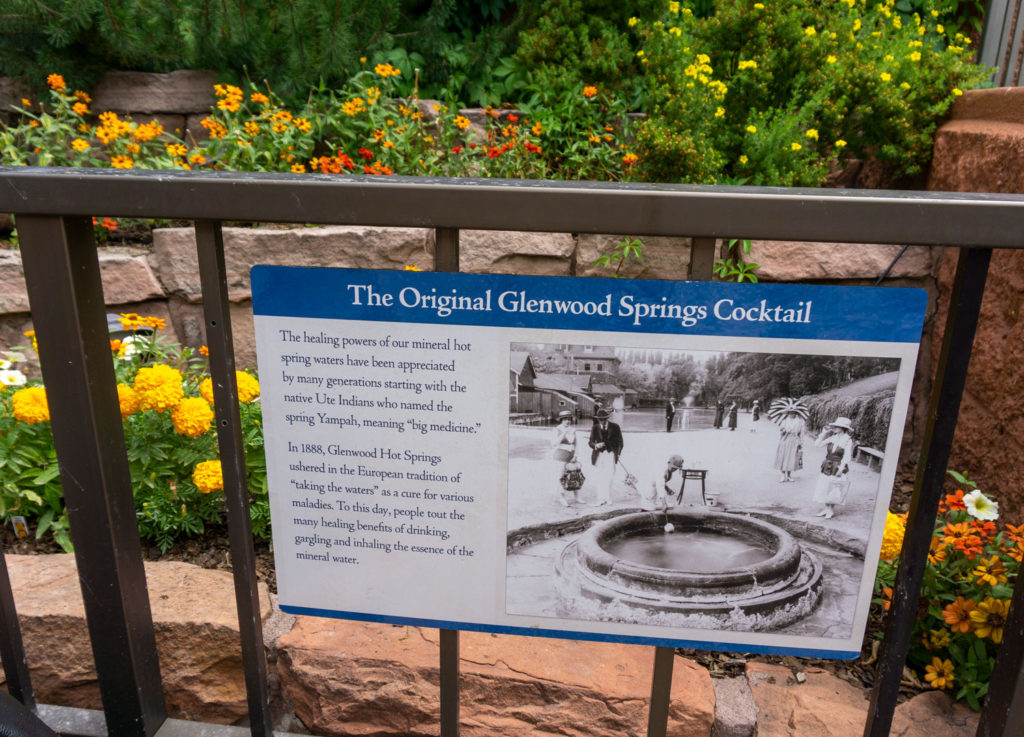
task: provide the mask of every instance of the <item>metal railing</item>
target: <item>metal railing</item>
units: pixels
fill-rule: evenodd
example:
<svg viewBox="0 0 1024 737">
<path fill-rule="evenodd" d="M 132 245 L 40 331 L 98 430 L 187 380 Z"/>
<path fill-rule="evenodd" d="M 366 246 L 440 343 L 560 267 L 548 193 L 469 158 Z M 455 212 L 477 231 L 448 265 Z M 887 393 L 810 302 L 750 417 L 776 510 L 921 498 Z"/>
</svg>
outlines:
<svg viewBox="0 0 1024 737">
<path fill-rule="evenodd" d="M 864 734 L 879 737 L 889 734 L 917 609 L 917 602 L 955 427 L 992 248 L 1024 248 L 1024 196 L 936 193 L 310 175 L 50 169 L 0 167 L 0 211 L 14 212 L 71 528 L 90 532 L 76 538 L 76 555 L 105 717 L 105 731 L 96 712 L 39 706 L 44 718 L 63 721 L 65 734 L 111 735 L 272 734 L 272 724 L 241 446 L 221 221 L 246 221 L 427 227 L 436 230 L 435 270 L 458 271 L 460 228 L 693 237 L 690 273 L 665 277 L 711 280 L 716 238 L 731 238 L 961 247 L 904 544 Z M 134 218 L 170 218 L 194 220 L 231 542 L 231 550 L 251 727 L 245 729 L 167 720 L 108 340 L 97 253 L 90 217 L 95 214 Z M 1024 734 L 1024 586 L 1017 586 L 978 735 L 1008 737 Z M 0 648 L 11 694 L 35 707 L 5 566 L 0 564 Z M 441 630 L 441 735 L 459 734 L 458 631 Z M 660 737 L 666 733 L 674 650 L 655 647 L 648 735 Z"/>
<path fill-rule="evenodd" d="M 992 80 L 997 87 L 1024 86 L 1024 2 L 1020 0 L 990 0 L 984 18 L 984 24 L 979 53 L 979 61 L 982 65 L 997 68 Z"/>
</svg>

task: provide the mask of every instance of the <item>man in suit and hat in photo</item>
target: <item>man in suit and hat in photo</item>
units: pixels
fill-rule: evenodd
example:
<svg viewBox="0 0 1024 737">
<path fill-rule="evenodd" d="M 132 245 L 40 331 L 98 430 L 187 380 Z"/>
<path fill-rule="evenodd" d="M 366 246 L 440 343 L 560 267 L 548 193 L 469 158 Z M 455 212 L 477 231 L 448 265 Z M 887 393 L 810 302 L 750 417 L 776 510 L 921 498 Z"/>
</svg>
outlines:
<svg viewBox="0 0 1024 737">
<path fill-rule="evenodd" d="M 601 407 L 596 413 L 588 444 L 592 450 L 591 461 L 594 468 L 597 485 L 597 506 L 605 505 L 611 503 L 611 492 L 615 471 L 624 445 L 620 425 L 610 421 L 611 413 L 608 409 Z"/>
</svg>

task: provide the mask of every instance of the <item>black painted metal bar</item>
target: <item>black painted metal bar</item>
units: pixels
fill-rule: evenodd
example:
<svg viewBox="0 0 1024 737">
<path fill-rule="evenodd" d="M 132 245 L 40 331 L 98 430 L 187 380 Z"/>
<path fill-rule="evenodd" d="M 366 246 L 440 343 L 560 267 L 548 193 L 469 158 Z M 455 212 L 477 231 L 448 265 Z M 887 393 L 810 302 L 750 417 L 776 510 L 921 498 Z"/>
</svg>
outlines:
<svg viewBox="0 0 1024 737">
<path fill-rule="evenodd" d="M 659 647 L 655 647 L 655 653 L 652 683 L 652 689 L 648 720 L 648 737 L 664 737 L 667 733 L 667 726 L 670 702 L 670 695 L 673 672 L 675 649 L 671 647 Z"/>
<path fill-rule="evenodd" d="M 895 582 L 892 604 L 886 622 L 877 676 L 872 694 L 864 733 L 865 737 L 886 737 L 890 730 L 905 662 L 916 618 L 920 591 L 955 430 L 991 254 L 989 249 L 961 249 L 951 295 L 944 339 L 939 359 L 914 490 L 908 514 L 908 524 Z"/>
<path fill-rule="evenodd" d="M 983 708 L 977 731 L 977 737 L 1019 737 L 1024 734 L 1024 581 L 1018 574 L 1003 636 L 1003 641 L 997 652 L 996 662 L 990 678 L 990 686 Z"/>
<path fill-rule="evenodd" d="M 20 627 L 14 601 L 5 554 L 0 549 L 0 654 L 9 694 L 30 709 L 35 709 L 36 704 L 32 686 Z"/>
<path fill-rule="evenodd" d="M 440 731 L 441 737 L 458 737 L 460 729 L 459 634 L 458 630 L 440 629 Z M 459 230 L 454 228 L 437 228 L 435 234 L 434 271 L 441 272 L 458 272 L 460 267 L 459 260 Z"/>
<path fill-rule="evenodd" d="M 16 214 L 21 252 L 51 417 L 51 427 L 60 466 L 63 489 L 108 732 L 112 735 L 152 737 L 166 718 L 152 616 L 148 599 L 142 553 L 113 367 L 98 260 L 90 218 L 83 217 L 63 218 Z"/>
<path fill-rule="evenodd" d="M 0 167 L 0 212 L 52 213 L 56 202 L 63 214 L 305 223 L 593 233 L 628 233 L 639 236 L 688 234 L 708 238 L 734 237 L 740 222 L 745 233 L 769 240 L 1024 248 L 1024 195 L 615 183 L 222 172 L 196 172 L 16 167 Z"/>
<path fill-rule="evenodd" d="M 256 737 L 271 737 L 273 728 L 269 705 L 268 669 L 265 656 L 248 493 L 247 477 L 239 408 L 229 302 L 225 273 L 224 249 L 221 225 L 219 221 L 201 220 L 194 223 L 202 288 L 206 335 L 215 403 L 214 408 L 224 486 L 232 564 L 251 732 Z"/>
<path fill-rule="evenodd" d="M 711 281 L 713 278 L 716 255 L 717 240 L 713 238 L 693 238 L 687 279 L 699 281 Z"/>
</svg>

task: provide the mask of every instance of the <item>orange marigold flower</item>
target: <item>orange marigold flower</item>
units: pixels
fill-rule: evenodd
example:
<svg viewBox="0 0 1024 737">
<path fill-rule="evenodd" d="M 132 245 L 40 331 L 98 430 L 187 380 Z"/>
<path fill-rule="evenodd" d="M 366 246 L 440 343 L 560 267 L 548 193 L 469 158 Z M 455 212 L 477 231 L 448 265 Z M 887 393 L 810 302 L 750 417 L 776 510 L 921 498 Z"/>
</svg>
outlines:
<svg viewBox="0 0 1024 737">
<path fill-rule="evenodd" d="M 12 397 L 12 410 L 15 418 L 27 424 L 32 425 L 49 420 L 50 416 L 45 389 L 39 386 L 33 386 L 24 388 L 14 393 Z"/>
<path fill-rule="evenodd" d="M 973 599 L 965 599 L 962 597 L 957 597 L 957 599 L 943 609 L 942 614 L 944 620 L 953 632 L 968 633 L 971 629 L 971 613 L 977 605 Z"/>
<path fill-rule="evenodd" d="M 586 97 L 590 98 L 597 94 L 597 86 L 584 86 L 582 94 Z"/>
<path fill-rule="evenodd" d="M 122 418 L 126 418 L 139 410 L 140 406 L 140 400 L 137 394 L 131 386 L 123 383 L 118 383 L 117 388 L 120 411 Z"/>
<path fill-rule="evenodd" d="M 223 479 L 221 463 L 219 460 L 209 460 L 201 462 L 195 467 L 192 478 L 198 490 L 203 493 L 209 493 L 223 489 Z"/>
<path fill-rule="evenodd" d="M 208 402 L 204 399 L 199 397 L 186 397 L 176 405 L 171 415 L 172 424 L 179 434 L 194 438 L 201 436 L 209 430 L 214 417 L 214 413 Z"/>
<path fill-rule="evenodd" d="M 65 81 L 62 75 L 54 73 L 47 76 L 47 84 L 55 91 L 61 91 L 65 89 L 66 85 Z"/>
<path fill-rule="evenodd" d="M 164 411 L 174 408 L 184 396 L 181 373 L 176 369 L 164 364 L 158 364 L 151 367 L 140 368 L 134 380 L 133 387 L 140 397 L 140 408 L 144 410 L 153 409 L 160 411 Z"/>
</svg>

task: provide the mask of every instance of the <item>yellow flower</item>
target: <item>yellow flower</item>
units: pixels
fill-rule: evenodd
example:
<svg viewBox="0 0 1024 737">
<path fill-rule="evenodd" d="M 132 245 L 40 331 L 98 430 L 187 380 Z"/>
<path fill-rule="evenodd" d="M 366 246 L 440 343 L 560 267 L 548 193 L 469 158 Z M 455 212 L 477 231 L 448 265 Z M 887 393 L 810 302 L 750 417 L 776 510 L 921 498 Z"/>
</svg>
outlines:
<svg viewBox="0 0 1024 737">
<path fill-rule="evenodd" d="M 715 112 L 714 117 L 719 118 L 724 117 L 726 112 L 724 108 L 719 106 L 720 107 L 717 107 Z"/>
<path fill-rule="evenodd" d="M 880 75 L 881 80 L 885 82 L 887 82 L 891 81 L 892 77 L 890 73 L 886 72 L 882 72 Z"/>
<path fill-rule="evenodd" d="M 199 384 L 199 391 L 201 395 L 210 405 L 214 405 L 214 397 L 212 383 L 212 378 L 207 377 Z"/>
<path fill-rule="evenodd" d="M 818 140 L 819 136 L 818 131 L 812 128 L 807 130 L 805 134 L 808 139 L 814 140 Z"/>
<path fill-rule="evenodd" d="M 911 85 L 907 82 L 903 82 L 900 84 L 900 88 L 904 90 L 909 90 L 911 89 Z"/>
<path fill-rule="evenodd" d="M 996 644 L 1000 644 L 1010 605 L 1010 600 L 999 600 L 992 597 L 986 597 L 984 601 L 978 603 L 976 607 L 969 612 L 974 634 L 981 639 L 988 637 Z"/>
<path fill-rule="evenodd" d="M 958 97 L 963 95 L 963 91 L 961 89 L 957 88 L 953 88 L 952 93 L 955 97 Z"/>
<path fill-rule="evenodd" d="M 758 67 L 756 60 L 741 60 L 738 64 L 738 70 L 753 69 L 757 69 Z"/>
<path fill-rule="evenodd" d="M 187 155 L 187 149 L 185 145 L 178 143 L 172 143 L 165 146 L 167 153 L 174 157 L 179 157 Z"/>
<path fill-rule="evenodd" d="M 804 29 L 804 34 L 810 37 L 816 35 L 817 32 L 815 26 L 809 26 Z"/>
<path fill-rule="evenodd" d="M 258 135 L 260 131 L 259 125 L 255 122 L 250 120 L 251 121 L 247 121 L 242 125 L 245 131 L 249 136 L 254 137 Z"/>
<path fill-rule="evenodd" d="M 32 101 L 27 98 L 23 98 L 22 97 L 21 102 L 24 107 L 31 107 L 32 105 Z"/>
<path fill-rule="evenodd" d="M 260 396 L 260 388 L 258 380 L 250 374 L 240 371 L 236 371 L 236 383 L 239 402 L 246 403 L 250 402 Z M 210 405 L 214 405 L 214 397 L 212 379 L 208 377 L 200 383 L 199 390 L 201 395 Z"/>
<path fill-rule="evenodd" d="M 834 145 L 836 149 L 841 149 L 848 145 L 846 141 L 842 139 L 837 139 L 839 140 L 836 140 Z"/>
<path fill-rule="evenodd" d="M 802 149 L 802 145 L 800 143 L 794 142 L 792 142 L 790 148 L 791 151 L 798 151 Z"/>
<path fill-rule="evenodd" d="M 940 34 L 944 33 L 945 31 L 944 26 L 941 24 L 937 24 L 936 29 L 936 31 Z"/>
<path fill-rule="evenodd" d="M 758 2 L 753 4 L 753 8 L 758 10 L 762 10 L 765 7 L 763 3 Z"/>
<path fill-rule="evenodd" d="M 55 91 L 61 91 L 65 89 L 66 85 L 64 78 L 59 74 L 54 73 L 47 76 L 47 84 Z"/>
<path fill-rule="evenodd" d="M 35 386 L 21 389 L 12 395 L 12 406 L 14 417 L 20 421 L 33 425 L 50 419 L 48 404 L 44 387 Z"/>
<path fill-rule="evenodd" d="M 171 421 L 177 433 L 195 438 L 207 432 L 214 417 L 214 412 L 205 399 L 197 397 L 188 397 L 181 400 L 175 407 L 171 415 Z"/>
<path fill-rule="evenodd" d="M 307 133 L 311 131 L 311 122 L 305 118 L 300 117 L 294 119 L 293 126 L 303 132 Z"/>
<path fill-rule="evenodd" d="M 389 63 L 382 64 L 377 64 L 374 68 L 375 73 L 384 78 L 400 76 L 401 75 L 401 71 L 393 66 Z"/>
<path fill-rule="evenodd" d="M 139 410 L 140 406 L 140 400 L 137 394 L 131 386 L 123 383 L 118 383 L 117 388 L 121 417 L 126 418 Z"/>
<path fill-rule="evenodd" d="M 134 167 L 134 162 L 131 157 L 124 155 L 116 155 L 111 158 L 111 167 L 122 169 L 130 169 Z"/>
<path fill-rule="evenodd" d="M 89 148 L 89 144 L 84 140 L 80 138 L 75 138 L 71 143 L 72 148 L 79 152 L 83 152 Z"/>
<path fill-rule="evenodd" d="M 134 380 L 133 387 L 140 397 L 140 410 L 153 409 L 157 411 L 164 411 L 174 408 L 184 396 L 182 385 L 182 376 L 178 370 L 164 364 L 158 364 L 151 367 L 140 368 Z"/>
<path fill-rule="evenodd" d="M 258 92 L 250 94 L 250 100 L 255 103 L 260 104 L 268 104 L 269 100 L 268 96 Z"/>
<path fill-rule="evenodd" d="M 639 159 L 638 155 L 631 152 L 629 152 L 624 155 L 622 160 L 624 165 L 628 167 L 636 163 Z"/>
<path fill-rule="evenodd" d="M 837 59 L 837 57 L 831 54 L 826 57 L 826 62 L 830 64 L 835 63 L 836 63 Z"/>
<path fill-rule="evenodd" d="M 747 164 L 749 160 L 747 156 L 745 155 L 741 155 L 738 160 L 740 164 Z"/>
<path fill-rule="evenodd" d="M 305 173 L 305 166 L 300 163 L 294 163 L 290 168 L 291 172 L 296 173 Z"/>
<path fill-rule="evenodd" d="M 636 17 L 630 17 L 628 21 L 628 25 L 629 27 L 633 27 L 637 25 L 639 23 L 639 19 Z"/>
<path fill-rule="evenodd" d="M 940 689 L 952 688 L 954 680 L 954 667 L 952 663 L 949 659 L 943 660 L 937 657 L 933 657 L 931 665 L 926 665 L 925 681 L 929 683 L 933 688 Z"/>
<path fill-rule="evenodd" d="M 891 560 L 900 554 L 905 534 L 905 518 L 901 515 L 897 515 L 887 511 L 887 515 L 879 557 L 882 560 Z"/>
<path fill-rule="evenodd" d="M 675 14 L 678 14 L 680 10 L 680 3 L 676 0 L 671 0 L 669 3 L 669 11 Z"/>
<path fill-rule="evenodd" d="M 1006 569 L 1001 560 L 997 555 L 992 555 L 988 561 L 983 562 L 974 569 L 973 574 L 978 580 L 978 583 L 983 583 L 994 586 L 1000 583 L 1007 583 Z"/>
<path fill-rule="evenodd" d="M 756 126 L 752 125 L 748 125 L 745 130 L 749 133 L 753 134 L 757 132 L 757 130 Z"/>
<path fill-rule="evenodd" d="M 460 130 L 464 130 L 470 127 L 471 123 L 469 119 L 461 115 L 457 115 L 454 119 L 454 123 Z"/>
<path fill-rule="evenodd" d="M 89 112 L 88 107 L 85 103 L 80 102 L 76 102 L 72 107 L 73 112 L 79 115 L 84 115 Z"/>
<path fill-rule="evenodd" d="M 223 489 L 223 478 L 221 464 L 220 460 L 208 460 L 198 463 L 193 472 L 193 481 L 199 491 L 205 494 Z"/>
<path fill-rule="evenodd" d="M 206 159 L 202 152 L 197 150 L 190 154 L 188 158 L 189 162 L 194 165 L 201 165 L 206 163 Z"/>
</svg>

